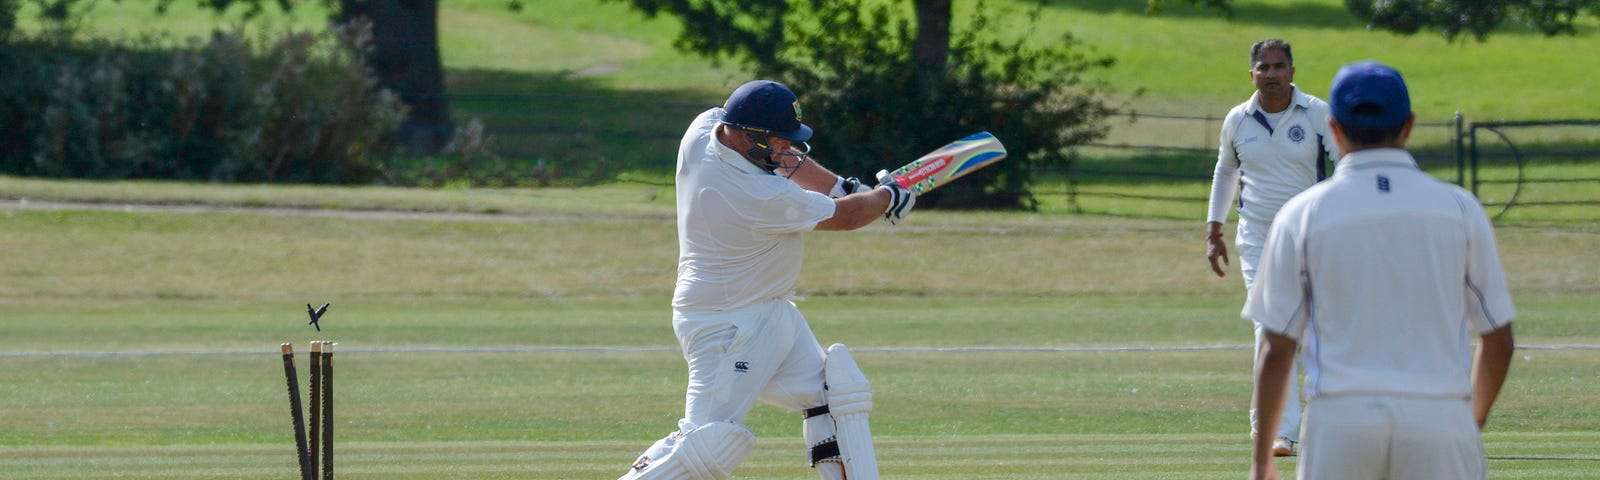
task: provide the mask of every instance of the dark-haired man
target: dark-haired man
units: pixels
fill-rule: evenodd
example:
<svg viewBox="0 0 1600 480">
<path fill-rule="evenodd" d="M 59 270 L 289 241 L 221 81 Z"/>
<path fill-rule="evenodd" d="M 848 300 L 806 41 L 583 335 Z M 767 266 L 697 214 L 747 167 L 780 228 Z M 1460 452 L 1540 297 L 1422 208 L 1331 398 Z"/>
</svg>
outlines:
<svg viewBox="0 0 1600 480">
<path fill-rule="evenodd" d="M 1215 274 L 1220 277 L 1225 275 L 1224 266 L 1229 263 L 1228 249 L 1223 239 L 1222 227 L 1228 216 L 1227 207 L 1234 204 L 1239 216 L 1235 240 L 1241 265 L 1240 271 L 1247 292 L 1251 288 L 1267 232 L 1279 208 L 1290 198 L 1324 178 L 1327 159 L 1338 157 L 1338 152 L 1327 132 L 1328 107 L 1325 102 L 1301 91 L 1293 83 L 1295 71 L 1291 46 L 1282 39 L 1260 40 L 1251 45 L 1249 74 L 1257 91 L 1249 100 L 1233 108 L 1224 119 L 1207 216 L 1207 257 Z M 1280 456 L 1291 455 L 1300 436 L 1301 408 L 1299 389 L 1291 386 L 1290 396 L 1277 432 L 1262 432 L 1258 430 L 1259 416 L 1255 405 L 1250 406 L 1251 437 L 1267 434 L 1273 435 L 1275 453 Z M 1263 337 L 1258 325 L 1255 329 L 1255 341 L 1258 348 Z M 1317 372 L 1307 369 L 1307 377 L 1314 377 Z"/>
</svg>

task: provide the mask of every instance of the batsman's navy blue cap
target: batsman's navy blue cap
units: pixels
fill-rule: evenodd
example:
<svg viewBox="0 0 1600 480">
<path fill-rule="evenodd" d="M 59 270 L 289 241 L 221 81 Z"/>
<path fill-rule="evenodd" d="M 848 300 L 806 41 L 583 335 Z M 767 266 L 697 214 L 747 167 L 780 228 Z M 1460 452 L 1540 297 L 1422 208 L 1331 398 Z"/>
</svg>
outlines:
<svg viewBox="0 0 1600 480">
<path fill-rule="evenodd" d="M 724 108 L 726 112 L 722 122 L 739 126 L 766 129 L 770 135 L 796 142 L 808 140 L 814 131 L 802 122 L 802 114 L 797 97 L 790 89 L 779 83 L 767 80 L 758 80 L 746 83 L 735 90 L 728 98 Z"/>
<path fill-rule="evenodd" d="M 1344 65 L 1334 76 L 1329 101 L 1332 113 L 1340 125 L 1350 127 L 1383 128 L 1395 127 L 1404 123 L 1412 114 L 1408 90 L 1400 73 L 1387 65 L 1372 61 L 1363 61 Z"/>
</svg>

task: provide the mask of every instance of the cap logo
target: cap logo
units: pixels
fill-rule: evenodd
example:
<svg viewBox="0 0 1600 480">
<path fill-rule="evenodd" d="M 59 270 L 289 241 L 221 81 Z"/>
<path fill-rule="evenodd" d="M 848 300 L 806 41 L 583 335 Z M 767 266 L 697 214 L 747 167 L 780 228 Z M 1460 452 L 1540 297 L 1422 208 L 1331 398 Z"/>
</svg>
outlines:
<svg viewBox="0 0 1600 480">
<path fill-rule="evenodd" d="M 798 99 L 791 103 L 795 114 L 796 121 L 803 121 L 803 117 L 801 108 Z"/>
</svg>

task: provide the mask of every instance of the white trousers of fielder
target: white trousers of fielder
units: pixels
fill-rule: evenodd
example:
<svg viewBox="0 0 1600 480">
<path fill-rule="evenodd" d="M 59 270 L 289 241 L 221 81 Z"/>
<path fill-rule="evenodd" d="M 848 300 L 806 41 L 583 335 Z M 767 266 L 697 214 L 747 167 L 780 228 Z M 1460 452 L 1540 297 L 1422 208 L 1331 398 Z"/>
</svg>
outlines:
<svg viewBox="0 0 1600 480">
<path fill-rule="evenodd" d="M 1235 245 L 1237 249 L 1241 272 L 1247 291 L 1251 289 L 1270 224 L 1262 222 L 1254 222 L 1239 218 Z M 1299 377 L 1295 376 L 1288 389 L 1275 438 L 1286 438 L 1300 443 L 1303 412 L 1302 399 Z M 1292 371 L 1303 373 L 1308 385 L 1315 383 L 1316 372 L 1301 360 L 1301 355 L 1296 355 Z M 1258 359 L 1260 346 L 1264 340 L 1264 331 L 1257 323 L 1254 327 L 1253 359 Z M 1252 434 L 1259 434 L 1257 407 L 1251 404 L 1249 411 L 1249 423 Z M 1314 350 L 1315 338 L 1308 330 L 1307 341 L 1301 347 L 1302 353 L 1311 354 Z"/>
<path fill-rule="evenodd" d="M 1308 407 L 1303 446 L 1297 470 L 1298 480 L 1428 479 L 1483 480 L 1487 477 L 1486 459 L 1480 436 L 1467 399 L 1384 395 L 1343 395 L 1314 398 Z"/>
</svg>

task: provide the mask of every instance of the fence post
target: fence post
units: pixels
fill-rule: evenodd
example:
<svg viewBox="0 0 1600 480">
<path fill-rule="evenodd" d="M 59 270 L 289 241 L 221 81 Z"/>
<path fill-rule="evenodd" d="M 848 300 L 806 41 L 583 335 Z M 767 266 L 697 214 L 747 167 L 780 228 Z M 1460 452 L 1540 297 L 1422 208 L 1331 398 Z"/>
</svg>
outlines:
<svg viewBox="0 0 1600 480">
<path fill-rule="evenodd" d="M 1470 192 L 1477 198 L 1479 194 L 1478 189 L 1478 152 L 1476 138 L 1477 127 L 1473 126 L 1469 130 L 1468 138 L 1470 143 L 1468 158 L 1471 172 Z"/>
<path fill-rule="evenodd" d="M 1454 134 L 1455 153 L 1457 168 L 1456 185 L 1465 187 L 1465 146 L 1463 136 L 1463 132 L 1464 118 L 1461 112 L 1457 111 L 1454 116 L 1455 131 Z"/>
</svg>

